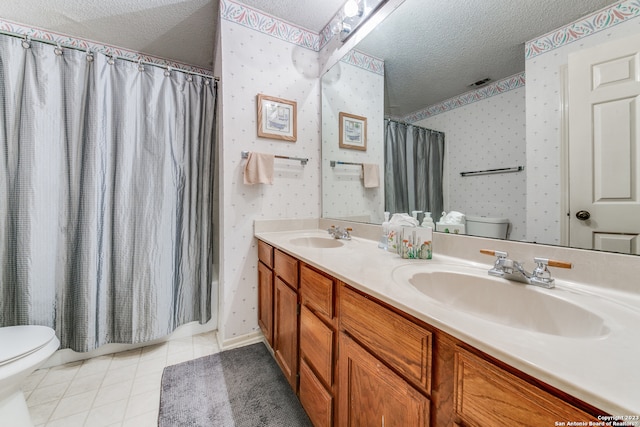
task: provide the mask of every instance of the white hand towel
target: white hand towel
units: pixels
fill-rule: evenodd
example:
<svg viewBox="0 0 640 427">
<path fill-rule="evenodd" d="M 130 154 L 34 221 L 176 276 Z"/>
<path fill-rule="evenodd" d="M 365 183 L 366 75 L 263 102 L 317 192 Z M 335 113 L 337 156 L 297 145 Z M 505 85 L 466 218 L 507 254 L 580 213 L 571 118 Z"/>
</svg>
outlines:
<svg viewBox="0 0 640 427">
<path fill-rule="evenodd" d="M 379 187 L 380 178 L 379 177 L 379 167 L 377 164 L 373 164 L 363 163 L 362 169 L 363 175 L 363 184 L 365 188 L 375 188 Z"/>
<path fill-rule="evenodd" d="M 274 166 L 274 155 L 268 154 L 250 152 L 244 168 L 244 184 L 252 185 L 253 184 L 273 184 Z"/>
</svg>

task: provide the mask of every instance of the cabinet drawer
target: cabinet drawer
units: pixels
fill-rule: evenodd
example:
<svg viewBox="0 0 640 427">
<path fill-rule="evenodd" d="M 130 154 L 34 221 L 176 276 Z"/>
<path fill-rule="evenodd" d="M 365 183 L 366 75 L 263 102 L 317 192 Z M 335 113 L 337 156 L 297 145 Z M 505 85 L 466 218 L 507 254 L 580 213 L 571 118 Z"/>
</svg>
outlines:
<svg viewBox="0 0 640 427">
<path fill-rule="evenodd" d="M 326 276 L 312 269 L 305 265 L 301 265 L 300 272 L 300 288 L 302 304 L 306 305 L 312 308 L 317 312 L 325 316 L 330 321 L 334 316 L 334 279 Z"/>
<path fill-rule="evenodd" d="M 548 393 L 503 370 L 489 362 L 459 347 L 455 355 L 455 408 L 457 415 L 461 417 L 464 425 L 475 425 L 485 427 L 518 425 L 527 426 L 557 425 L 558 421 L 574 421 L 579 422 L 598 421 L 595 418 Z"/>
<path fill-rule="evenodd" d="M 258 239 L 258 259 L 264 263 L 268 268 L 273 268 L 273 254 L 274 250 L 273 247 L 262 241 Z"/>
<path fill-rule="evenodd" d="M 431 389 L 432 345 L 433 334 L 407 319 L 354 291 L 347 287 L 343 287 L 340 297 L 340 327 L 368 348 L 373 353 L 399 372 L 409 381 L 419 388 L 429 393 Z"/>
<path fill-rule="evenodd" d="M 302 361 L 300 367 L 300 378 L 299 397 L 302 405 L 311 420 L 314 427 L 329 427 L 333 426 L 333 398 L 316 377 L 306 363 Z"/>
<path fill-rule="evenodd" d="M 276 249 L 274 251 L 274 270 L 277 275 L 292 288 L 297 290 L 298 286 L 298 261 L 294 258 Z"/>
<path fill-rule="evenodd" d="M 305 360 L 314 368 L 318 375 L 325 384 L 330 387 L 333 385 L 333 364 L 334 354 L 333 350 L 334 344 L 335 334 L 333 330 L 322 322 L 318 317 L 305 306 L 302 306 L 301 310 L 300 325 L 300 349 L 301 359 Z"/>
</svg>

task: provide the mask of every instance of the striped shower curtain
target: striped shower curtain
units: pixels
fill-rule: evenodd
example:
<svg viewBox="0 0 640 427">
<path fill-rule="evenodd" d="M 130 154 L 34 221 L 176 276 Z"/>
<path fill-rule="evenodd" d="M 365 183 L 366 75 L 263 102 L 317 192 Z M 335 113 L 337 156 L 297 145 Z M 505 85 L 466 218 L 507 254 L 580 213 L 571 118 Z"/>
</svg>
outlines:
<svg viewBox="0 0 640 427">
<path fill-rule="evenodd" d="M 444 133 L 389 119 L 385 119 L 385 211 L 393 213 L 410 213 L 415 210 L 433 213 L 433 218 L 439 218 L 443 208 Z"/>
<path fill-rule="evenodd" d="M 86 352 L 107 343 L 139 343 L 165 336 L 182 324 L 192 321 L 207 322 L 212 316 L 212 231 L 216 88 L 212 80 L 108 57 L 0 35 L 0 326 L 36 324 L 54 327 L 63 347 Z"/>
</svg>

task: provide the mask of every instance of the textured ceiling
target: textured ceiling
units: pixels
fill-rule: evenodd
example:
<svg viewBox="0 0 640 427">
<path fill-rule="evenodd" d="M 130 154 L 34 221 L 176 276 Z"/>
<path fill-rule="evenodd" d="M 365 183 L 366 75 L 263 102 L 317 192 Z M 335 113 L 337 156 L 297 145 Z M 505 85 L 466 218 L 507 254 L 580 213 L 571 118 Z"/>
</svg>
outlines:
<svg viewBox="0 0 640 427">
<path fill-rule="evenodd" d="M 462 2 L 447 0 L 407 0 L 358 45 L 357 49 L 385 60 L 386 114 L 395 117 L 403 117 L 408 114 L 471 90 L 469 84 L 488 77 L 495 81 L 525 70 L 524 43 L 616 2 L 611 0 L 534 0 L 518 1 L 515 9 L 513 0 L 466 0 Z"/>
<path fill-rule="evenodd" d="M 83 38 L 156 56 L 175 60 L 208 69 L 213 69 L 214 34 L 218 1 L 208 0 L 109 0 L 105 1 L 91 0 L 1 0 L 0 17 L 9 20 L 79 38 Z"/>
<path fill-rule="evenodd" d="M 610 4 L 613 0 L 470 0 L 461 1 L 440 0 L 407 0 L 359 45 L 358 49 L 385 60 L 386 84 L 386 114 L 400 117 L 469 90 L 468 84 L 487 77 L 497 80 L 524 70 L 524 42 L 548 32 Z M 219 0 L 1 0 L 0 17 L 20 23 L 174 60 L 208 69 L 212 68 Z M 238 0 L 246 5 L 307 29 L 319 33 L 335 14 L 345 0 Z"/>
<path fill-rule="evenodd" d="M 0 0 L 0 18 L 76 37 L 95 41 L 189 64 L 208 69 L 212 69 L 219 0 L 45 0 Z M 325 27 L 345 0 L 247 0 L 242 3 L 317 33 Z"/>
</svg>

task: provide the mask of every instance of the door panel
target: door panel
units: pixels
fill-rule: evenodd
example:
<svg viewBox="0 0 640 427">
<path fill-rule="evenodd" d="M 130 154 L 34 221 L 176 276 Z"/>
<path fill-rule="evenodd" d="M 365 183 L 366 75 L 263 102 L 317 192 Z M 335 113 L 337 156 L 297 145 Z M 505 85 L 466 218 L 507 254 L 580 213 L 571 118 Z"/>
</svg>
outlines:
<svg viewBox="0 0 640 427">
<path fill-rule="evenodd" d="M 640 150 L 638 146 L 640 127 L 640 110 L 637 103 L 640 98 L 640 34 L 577 52 L 569 55 L 569 113 L 570 211 L 569 232 L 570 246 L 591 249 L 600 249 L 618 252 L 640 254 L 640 248 L 636 243 L 640 234 Z M 575 216 L 578 211 L 587 211 L 590 215 Z"/>
</svg>

